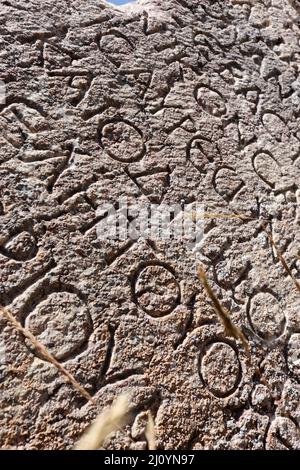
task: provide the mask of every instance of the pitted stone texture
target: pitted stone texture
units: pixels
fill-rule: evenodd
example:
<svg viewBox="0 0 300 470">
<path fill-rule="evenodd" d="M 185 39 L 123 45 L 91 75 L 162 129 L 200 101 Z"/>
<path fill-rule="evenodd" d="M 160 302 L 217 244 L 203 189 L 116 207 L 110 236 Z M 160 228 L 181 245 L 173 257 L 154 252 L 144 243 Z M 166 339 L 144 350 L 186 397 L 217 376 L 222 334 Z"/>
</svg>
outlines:
<svg viewBox="0 0 300 470">
<path fill-rule="evenodd" d="M 0 301 L 28 328 L 92 395 L 96 404 L 86 403 L 53 366 L 5 321 L 0 318 L 1 447 L 24 449 L 71 449 L 83 430 L 104 407 L 125 390 L 131 394 L 131 420 L 122 433 L 117 431 L 105 444 L 108 449 L 146 449 L 144 426 L 150 410 L 153 416 L 159 449 L 299 449 L 300 368 L 299 363 L 300 305 L 298 292 L 285 272 L 265 232 L 266 227 L 276 241 L 296 279 L 300 280 L 299 249 L 300 156 L 299 2 L 290 0 L 143 0 L 119 9 L 100 0 L 36 0 L 0 1 L 0 79 L 5 82 L 6 96 L 0 101 Z M 135 221 L 135 216 L 125 217 L 122 205 L 124 198 L 149 210 L 150 203 L 195 209 L 196 203 L 205 205 L 204 240 L 193 253 L 184 240 L 147 238 L 111 240 L 101 236 L 113 206 L 123 227 Z M 196 275 L 199 261 L 205 267 L 212 288 L 249 340 L 250 354 L 226 334 Z"/>
<path fill-rule="evenodd" d="M 58 359 L 65 359 L 82 346 L 87 340 L 90 333 L 90 321 L 82 303 L 78 297 L 73 294 L 66 292 L 60 292 L 51 294 L 37 306 L 35 310 L 28 315 L 25 322 L 25 326 L 31 331 L 37 339 L 47 347 L 48 351 Z"/>
<path fill-rule="evenodd" d="M 135 161 L 142 157 L 144 147 L 142 137 L 134 127 L 124 122 L 113 122 L 105 125 L 102 131 L 102 143 L 105 149 L 112 158 L 124 162 Z"/>
<path fill-rule="evenodd" d="M 173 273 L 168 270 L 163 266 L 157 265 L 151 265 L 146 267 L 139 273 L 137 281 L 135 285 L 135 293 L 137 301 L 141 307 L 148 313 L 153 316 L 162 316 L 170 313 L 175 307 L 180 296 L 179 286 Z"/>
<path fill-rule="evenodd" d="M 235 352 L 231 347 L 231 346 L 225 343 L 213 343 L 206 352 L 201 362 L 201 368 L 203 379 L 207 387 L 215 396 L 224 397 L 231 394 L 231 393 L 236 387 L 239 380 L 240 370 L 239 362 Z"/>
<path fill-rule="evenodd" d="M 273 339 L 280 336 L 284 330 L 285 322 L 285 318 L 284 313 L 277 299 L 270 293 L 265 293 L 261 292 L 252 298 L 250 303 L 249 320 L 251 323 L 253 328 L 260 337 L 267 339 Z"/>
</svg>

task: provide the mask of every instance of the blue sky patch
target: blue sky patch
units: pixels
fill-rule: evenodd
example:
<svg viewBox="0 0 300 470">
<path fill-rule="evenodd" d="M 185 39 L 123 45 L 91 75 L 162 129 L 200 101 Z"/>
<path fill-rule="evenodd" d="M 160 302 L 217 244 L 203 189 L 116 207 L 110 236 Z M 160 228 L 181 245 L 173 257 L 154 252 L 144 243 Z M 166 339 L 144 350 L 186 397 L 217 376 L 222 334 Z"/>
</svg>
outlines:
<svg viewBox="0 0 300 470">
<path fill-rule="evenodd" d="M 117 5 L 121 5 L 129 3 L 134 3 L 134 0 L 107 0 L 111 3 Z"/>
</svg>

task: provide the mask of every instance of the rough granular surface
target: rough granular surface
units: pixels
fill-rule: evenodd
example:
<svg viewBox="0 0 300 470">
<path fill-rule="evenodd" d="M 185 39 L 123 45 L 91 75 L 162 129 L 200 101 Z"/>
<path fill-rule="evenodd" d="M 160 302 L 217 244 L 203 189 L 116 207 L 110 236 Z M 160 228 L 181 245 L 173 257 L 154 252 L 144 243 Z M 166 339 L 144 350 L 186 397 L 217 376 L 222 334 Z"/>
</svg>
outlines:
<svg viewBox="0 0 300 470">
<path fill-rule="evenodd" d="M 296 286 L 284 268 L 266 232 L 271 234 L 296 280 L 300 278 L 299 204 L 300 200 L 300 44 L 300 1 L 292 0 L 143 0 L 119 9 L 100 0 L 0 0 L 0 76 L 5 92 L 0 104 L 0 302 L 27 328 L 91 395 L 95 402 L 87 402 L 43 356 L 1 316 L 0 323 L 1 447 L 24 449 L 70 449 L 90 422 L 122 392 L 130 392 L 131 417 L 127 426 L 107 439 L 106 449 L 146 449 L 145 418 L 150 410 L 154 418 L 157 444 L 160 449 L 300 449 L 300 301 Z M 129 204 L 192 207 L 197 203 L 205 207 L 204 236 L 193 251 L 179 238 L 123 237 L 112 240 L 99 237 L 99 227 L 109 217 L 103 207 L 109 202 L 122 219 L 121 197 Z M 240 342 L 227 335 L 197 275 L 197 263 L 204 267 L 211 287 L 249 342 L 249 355 Z"/>
</svg>

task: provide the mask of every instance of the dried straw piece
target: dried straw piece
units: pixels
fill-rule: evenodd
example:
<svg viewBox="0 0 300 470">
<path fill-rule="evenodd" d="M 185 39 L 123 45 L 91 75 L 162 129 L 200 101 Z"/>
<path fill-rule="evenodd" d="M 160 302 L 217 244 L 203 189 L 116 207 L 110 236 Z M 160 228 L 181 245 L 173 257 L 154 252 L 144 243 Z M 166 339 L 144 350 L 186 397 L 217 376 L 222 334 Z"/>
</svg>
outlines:
<svg viewBox="0 0 300 470">
<path fill-rule="evenodd" d="M 129 403 L 128 396 L 123 394 L 118 397 L 108 409 L 104 410 L 88 428 L 75 446 L 74 450 L 96 450 L 100 449 L 108 435 L 120 429 L 126 424 L 129 412 Z"/>
<path fill-rule="evenodd" d="M 148 419 L 145 432 L 145 436 L 148 444 L 148 450 L 155 450 L 157 449 L 156 445 L 155 432 L 155 427 L 153 417 L 150 411 L 149 411 L 148 415 Z"/>
<path fill-rule="evenodd" d="M 274 240 L 274 239 L 270 233 L 266 231 L 266 233 L 270 241 L 270 242 L 274 249 L 277 255 L 277 256 L 286 272 L 290 277 L 294 283 L 299 293 L 300 291 L 300 285 L 296 278 L 294 276 L 283 255 L 279 249 L 277 245 Z"/>
<path fill-rule="evenodd" d="M 241 329 L 236 326 L 231 320 L 229 312 L 223 307 L 215 294 L 209 284 L 205 273 L 203 269 L 198 265 L 198 274 L 199 278 L 203 285 L 208 295 L 211 300 L 216 311 L 225 329 L 226 334 L 238 340 L 240 340 L 245 350 L 249 351 L 249 346 L 248 341 Z"/>
<path fill-rule="evenodd" d="M 89 393 L 77 382 L 73 375 L 62 366 L 49 352 L 44 345 L 40 343 L 30 331 L 23 327 L 7 309 L 1 306 L 0 307 L 0 311 L 3 315 L 14 327 L 18 331 L 26 338 L 31 342 L 33 346 L 43 357 L 47 361 L 54 365 L 64 376 L 71 385 L 88 401 L 93 401 L 93 399 Z"/>
</svg>

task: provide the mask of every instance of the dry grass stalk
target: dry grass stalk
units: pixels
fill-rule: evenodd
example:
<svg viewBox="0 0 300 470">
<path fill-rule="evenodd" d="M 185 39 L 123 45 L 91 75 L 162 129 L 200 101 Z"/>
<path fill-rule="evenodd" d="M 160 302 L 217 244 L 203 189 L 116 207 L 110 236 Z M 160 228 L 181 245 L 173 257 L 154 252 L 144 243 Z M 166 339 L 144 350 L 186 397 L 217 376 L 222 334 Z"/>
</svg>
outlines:
<svg viewBox="0 0 300 470">
<path fill-rule="evenodd" d="M 148 415 L 148 419 L 145 432 L 145 436 L 148 444 L 148 450 L 155 450 L 157 449 L 156 445 L 155 432 L 155 427 L 153 417 L 150 411 L 149 411 Z"/>
<path fill-rule="evenodd" d="M 245 350 L 249 351 L 249 345 L 247 339 L 239 327 L 236 326 L 232 321 L 229 313 L 221 304 L 216 295 L 210 286 L 205 273 L 203 269 L 198 265 L 198 274 L 199 278 L 203 285 L 208 295 L 211 300 L 216 311 L 225 329 L 226 334 L 238 340 L 240 340 Z"/>
<path fill-rule="evenodd" d="M 104 410 L 88 428 L 75 446 L 75 450 L 97 450 L 101 448 L 105 439 L 113 432 L 121 429 L 126 424 L 129 412 L 129 401 L 127 395 L 120 395 L 113 403 L 110 408 Z"/>
<path fill-rule="evenodd" d="M 245 214 L 223 213 L 212 213 L 206 212 L 202 213 L 192 212 L 192 217 L 194 221 L 198 220 L 211 219 L 230 219 L 251 220 L 257 220 L 256 218 L 250 217 Z"/>
<path fill-rule="evenodd" d="M 274 239 L 270 233 L 266 231 L 266 233 L 269 239 L 271 244 L 275 251 L 277 255 L 277 256 L 286 272 L 290 277 L 294 283 L 295 286 L 299 293 L 300 291 L 300 285 L 299 283 L 293 274 L 284 257 L 274 240 Z"/>
<path fill-rule="evenodd" d="M 3 315 L 14 327 L 18 331 L 26 338 L 28 339 L 39 354 L 47 361 L 54 365 L 58 369 L 71 385 L 87 400 L 93 402 L 93 398 L 91 396 L 76 380 L 73 375 L 62 366 L 49 352 L 44 345 L 41 344 L 30 331 L 23 327 L 7 309 L 1 306 L 0 307 L 0 311 Z"/>
</svg>

